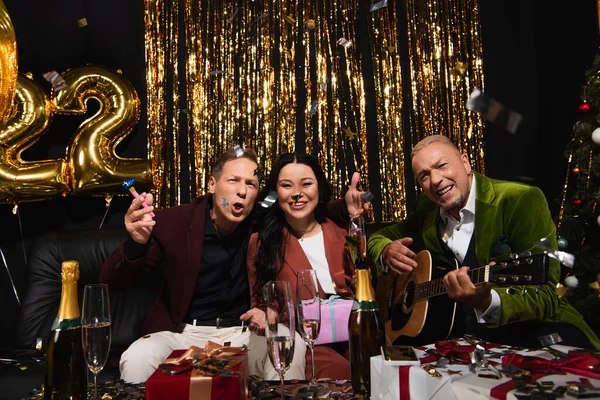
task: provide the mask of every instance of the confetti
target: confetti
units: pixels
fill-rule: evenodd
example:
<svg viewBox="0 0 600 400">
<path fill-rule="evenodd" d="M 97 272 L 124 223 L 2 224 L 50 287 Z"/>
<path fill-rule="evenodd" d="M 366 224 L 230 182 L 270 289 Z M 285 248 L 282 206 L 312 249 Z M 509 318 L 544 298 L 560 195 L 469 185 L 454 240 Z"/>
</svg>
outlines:
<svg viewBox="0 0 600 400">
<path fill-rule="evenodd" d="M 337 40 L 337 44 L 347 49 L 351 47 L 353 43 L 352 40 L 348 40 L 343 37 L 341 37 L 341 38 Z"/>
<path fill-rule="evenodd" d="M 88 25 L 87 20 L 86 18 L 82 18 L 77 21 L 77 23 L 79 27 L 80 28 L 84 27 Z"/>
<path fill-rule="evenodd" d="M 209 75 L 219 75 L 223 73 L 223 71 L 221 70 L 214 70 L 209 72 Z"/>
<path fill-rule="evenodd" d="M 243 154 L 243 150 L 241 146 L 239 145 L 235 145 L 234 148 L 235 154 L 236 152 L 236 157 L 241 157 Z"/>
<path fill-rule="evenodd" d="M 462 371 L 460 370 L 454 370 L 448 369 L 447 371 L 448 375 L 455 375 L 455 374 L 463 376 L 462 375 Z"/>
<path fill-rule="evenodd" d="M 381 8 L 387 7 L 388 3 L 388 0 L 381 0 L 377 2 L 372 4 L 370 8 L 370 12 L 373 12 Z"/>
<path fill-rule="evenodd" d="M 239 9 L 240 8 L 236 6 L 236 8 L 234 12 L 231 17 L 227 20 L 227 23 L 232 23 L 233 20 L 237 14 Z"/>
<path fill-rule="evenodd" d="M 222 207 L 225 208 L 229 206 L 229 203 L 227 201 L 225 196 L 223 196 L 222 199 Z"/>
<path fill-rule="evenodd" d="M 539 336 L 538 339 L 542 346 L 546 347 L 555 344 L 562 342 L 562 339 L 559 334 L 555 332 L 547 335 Z"/>
<path fill-rule="evenodd" d="M 291 15 L 286 15 L 284 18 L 287 22 L 293 25 L 295 25 L 296 21 Z"/>
<path fill-rule="evenodd" d="M 315 29 L 315 21 L 313 19 L 309 19 L 308 21 L 307 19 L 307 24 L 306 24 L 308 29 L 311 30 Z"/>
<path fill-rule="evenodd" d="M 351 140 L 355 138 L 357 136 L 355 132 L 354 132 L 348 127 L 344 128 L 343 130 L 345 134 L 345 137 Z"/>
<path fill-rule="evenodd" d="M 258 177 L 259 179 L 263 179 L 265 174 L 263 170 L 259 168 L 256 168 L 254 171 L 254 175 Z"/>
<path fill-rule="evenodd" d="M 55 71 L 51 71 L 43 74 L 42 75 L 46 81 L 47 81 L 53 86 L 54 90 L 60 90 L 67 87 L 67 85 L 62 76 Z"/>
<path fill-rule="evenodd" d="M 251 23 L 249 27 L 251 29 L 254 24 L 262 19 L 266 18 L 269 15 L 266 13 L 264 13 L 254 19 Z"/>
<path fill-rule="evenodd" d="M 309 111 L 311 115 L 315 115 L 316 114 L 319 103 L 318 100 L 313 100 L 311 104 L 310 109 Z"/>
<path fill-rule="evenodd" d="M 296 205 L 297 205 L 298 201 L 304 196 L 302 194 L 298 194 L 296 195 L 292 195 L 291 197 L 293 201 L 293 204 Z"/>
<path fill-rule="evenodd" d="M 458 61 L 452 70 L 452 75 L 459 76 L 463 76 L 466 72 L 468 68 L 468 63 Z"/>
<path fill-rule="evenodd" d="M 278 195 L 276 191 L 271 190 L 263 201 L 260 203 L 263 208 L 268 208 L 272 206 L 274 204 L 277 199 Z"/>
<path fill-rule="evenodd" d="M 501 127 L 510 133 L 515 134 L 522 120 L 522 115 L 508 109 L 502 104 L 496 100 L 485 95 L 479 89 L 475 88 L 469 97 L 466 103 L 466 108 L 476 112 L 483 116 L 487 120 Z"/>
</svg>

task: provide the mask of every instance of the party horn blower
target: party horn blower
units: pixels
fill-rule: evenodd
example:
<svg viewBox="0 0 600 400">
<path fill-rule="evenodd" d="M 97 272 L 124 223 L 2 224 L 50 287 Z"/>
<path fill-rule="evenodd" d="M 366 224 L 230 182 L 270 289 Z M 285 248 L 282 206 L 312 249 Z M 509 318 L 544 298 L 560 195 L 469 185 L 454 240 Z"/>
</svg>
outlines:
<svg viewBox="0 0 600 400">
<path fill-rule="evenodd" d="M 129 190 L 131 193 L 135 198 L 139 198 L 140 197 L 135 188 L 134 189 L 135 180 L 132 178 L 125 180 L 122 185 L 124 189 Z M 148 205 L 144 202 L 142 202 L 142 205 L 145 209 Z M 153 217 L 156 215 L 152 212 L 148 213 Z"/>
</svg>

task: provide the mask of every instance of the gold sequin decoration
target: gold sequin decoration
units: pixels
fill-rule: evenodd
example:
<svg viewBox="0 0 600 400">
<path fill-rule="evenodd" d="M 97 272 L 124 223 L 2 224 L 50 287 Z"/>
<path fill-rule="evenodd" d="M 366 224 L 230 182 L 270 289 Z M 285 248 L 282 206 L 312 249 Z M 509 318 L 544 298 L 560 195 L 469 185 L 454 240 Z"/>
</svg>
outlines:
<svg viewBox="0 0 600 400">
<path fill-rule="evenodd" d="M 466 110 L 466 101 L 474 88 L 484 91 L 483 70 L 483 59 L 478 1 L 472 0 L 451 1 L 447 0 L 434 0 L 425 2 L 418 0 L 406 1 L 408 25 L 410 68 L 412 100 L 409 124 L 414 143 L 423 138 L 435 134 L 442 134 L 451 138 L 463 152 L 468 154 L 475 169 L 485 175 L 485 146 L 483 134 L 484 120 L 475 113 Z M 461 74 L 452 73 L 458 64 L 465 72 Z M 467 135 L 469 124 L 473 124 L 472 133 Z"/>
<path fill-rule="evenodd" d="M 277 0 L 269 2 L 241 1 L 145 0 L 145 29 L 147 77 L 148 153 L 152 163 L 156 202 L 159 207 L 186 203 L 206 190 L 211 165 L 221 153 L 237 144 L 257 150 L 262 168 L 269 172 L 272 162 L 282 153 L 294 150 L 316 153 L 332 186 L 334 198 L 340 196 L 349 184 L 348 170 L 353 167 L 361 173 L 364 186 L 368 187 L 369 159 L 379 159 L 382 220 L 395 220 L 406 216 L 406 190 L 416 190 L 415 182 L 405 182 L 405 166 L 410 157 L 405 151 L 405 139 L 414 144 L 427 135 L 440 133 L 450 136 L 462 150 L 469 153 L 476 168 L 484 174 L 483 120 L 465 109 L 465 102 L 474 87 L 484 89 L 478 3 L 474 0 L 421 2 L 416 0 L 406 1 L 406 15 L 400 16 L 395 2 L 389 2 L 387 7 L 371 12 L 368 4 L 354 0 L 313 1 Z M 365 81 L 374 83 L 375 104 L 366 104 Z M 181 174 L 189 175 L 189 198 L 182 198 Z M 376 132 L 367 130 L 367 110 L 376 114 Z M 367 37 L 369 55 L 361 54 L 358 44 Z M 363 62 L 371 62 L 374 76 L 364 76 Z M 358 22 L 366 11 L 367 29 L 360 33 Z M 408 28 L 408 43 L 400 43 L 401 33 Z M 409 60 L 401 60 L 401 49 L 405 49 Z M 367 146 L 370 140 L 377 140 L 377 146 Z M 298 140 L 300 134 L 305 135 L 305 144 Z M 377 147 L 380 154 L 368 154 Z M 341 39 L 348 41 L 344 46 L 337 43 Z M 459 65 L 461 74 L 452 73 Z M 403 87 L 411 90 L 410 95 L 403 92 Z M 178 45 L 185 37 L 185 46 Z M 295 132 L 302 126 L 305 132 Z"/>
</svg>

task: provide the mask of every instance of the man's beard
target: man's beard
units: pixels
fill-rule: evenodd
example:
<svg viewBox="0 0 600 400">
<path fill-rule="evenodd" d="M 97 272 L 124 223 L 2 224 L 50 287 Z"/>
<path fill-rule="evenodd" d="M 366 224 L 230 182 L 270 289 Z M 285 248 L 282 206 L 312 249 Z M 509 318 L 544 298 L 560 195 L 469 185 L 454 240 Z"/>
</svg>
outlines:
<svg viewBox="0 0 600 400">
<path fill-rule="evenodd" d="M 460 210 L 464 207 L 465 203 L 465 197 L 461 195 L 454 202 L 447 206 L 442 208 L 446 211 L 445 212 L 451 215 L 459 215 Z"/>
</svg>

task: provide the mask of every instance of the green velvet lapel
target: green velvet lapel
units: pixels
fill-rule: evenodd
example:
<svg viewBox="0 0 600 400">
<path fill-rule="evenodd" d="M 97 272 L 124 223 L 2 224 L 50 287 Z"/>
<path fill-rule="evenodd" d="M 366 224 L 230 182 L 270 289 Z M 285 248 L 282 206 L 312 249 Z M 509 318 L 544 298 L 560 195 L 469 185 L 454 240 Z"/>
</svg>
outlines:
<svg viewBox="0 0 600 400">
<path fill-rule="evenodd" d="M 423 226 L 423 232 L 422 236 L 424 241 L 424 248 L 435 254 L 444 254 L 444 250 L 439 237 L 438 228 L 440 220 L 439 208 L 435 208 L 433 212 L 429 213 L 425 218 Z"/>
<path fill-rule="evenodd" d="M 482 266 L 487 263 L 494 243 L 492 243 L 499 238 L 495 237 L 497 224 L 502 221 L 496 221 L 497 215 L 497 207 L 494 202 L 496 195 L 494 188 L 490 179 L 480 174 L 474 172 L 474 176 L 476 180 L 476 204 L 475 232 L 477 232 L 475 245 L 475 249 L 478 266 Z"/>
</svg>

